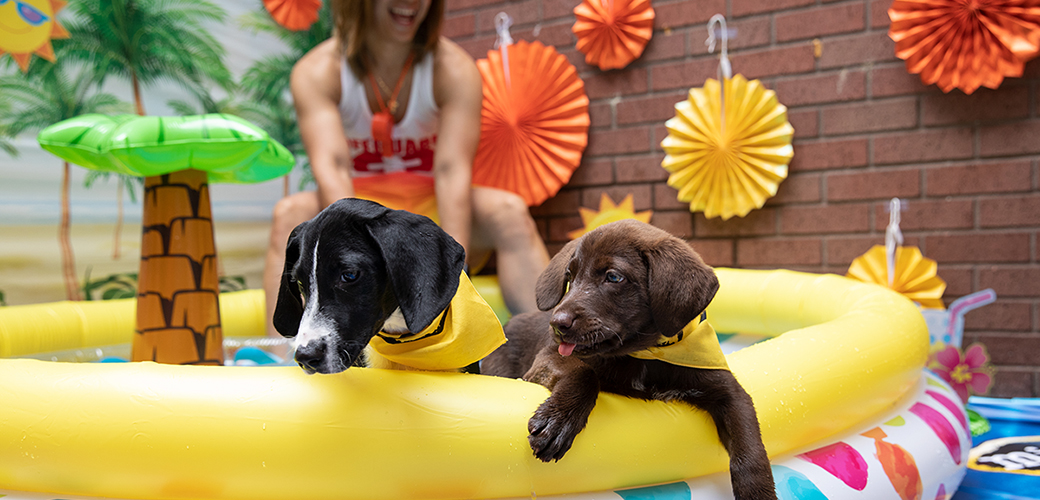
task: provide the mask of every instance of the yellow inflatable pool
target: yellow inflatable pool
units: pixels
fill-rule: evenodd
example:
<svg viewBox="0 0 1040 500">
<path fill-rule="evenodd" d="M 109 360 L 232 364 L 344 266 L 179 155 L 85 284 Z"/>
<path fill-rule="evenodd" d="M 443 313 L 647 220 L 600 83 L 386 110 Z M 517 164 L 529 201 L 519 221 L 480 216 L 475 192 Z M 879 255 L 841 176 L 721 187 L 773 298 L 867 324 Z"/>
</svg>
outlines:
<svg viewBox="0 0 1040 500">
<path fill-rule="evenodd" d="M 546 464 L 535 460 L 527 444 L 527 420 L 549 392 L 526 382 L 475 375 L 352 369 L 337 375 L 307 375 L 295 367 L 221 367 L 160 365 L 152 363 L 57 363 L 28 359 L 2 359 L 0 367 L 0 491 L 45 492 L 52 495 L 156 499 L 427 499 L 528 497 L 602 491 L 680 481 L 726 470 L 727 460 L 707 414 L 677 403 L 645 402 L 602 393 L 586 428 L 563 461 Z M 928 336 L 923 319 L 911 301 L 886 289 L 836 276 L 790 272 L 716 269 L 722 287 L 707 312 L 716 330 L 777 336 L 728 355 L 729 366 L 754 399 L 770 457 L 800 453 L 854 431 L 858 433 L 925 392 L 922 369 L 927 356 Z M 0 354 L 25 355 L 24 341 L 0 329 Z M 0 309 L 0 325 L 8 324 L 18 308 Z"/>
</svg>

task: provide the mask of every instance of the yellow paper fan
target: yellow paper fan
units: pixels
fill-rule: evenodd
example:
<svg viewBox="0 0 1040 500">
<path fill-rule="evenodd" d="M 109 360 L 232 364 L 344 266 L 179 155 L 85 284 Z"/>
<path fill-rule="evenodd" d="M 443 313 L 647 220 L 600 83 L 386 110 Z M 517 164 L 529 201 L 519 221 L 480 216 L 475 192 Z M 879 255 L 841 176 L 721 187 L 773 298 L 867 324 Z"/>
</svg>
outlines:
<svg viewBox="0 0 1040 500">
<path fill-rule="evenodd" d="M 918 247 L 896 247 L 896 261 L 894 274 L 891 287 L 889 283 L 884 245 L 876 245 L 852 262 L 846 276 L 866 282 L 875 283 L 892 289 L 918 303 L 923 307 L 934 308 L 943 308 L 944 304 L 941 299 L 946 287 L 946 282 L 937 276 L 937 262 L 924 257 Z"/>
<path fill-rule="evenodd" d="M 584 225 L 582 229 L 575 230 L 568 233 L 568 237 L 573 240 L 596 228 L 612 222 L 627 219 L 634 219 L 642 222 L 649 223 L 653 211 L 634 212 L 633 194 L 629 194 L 616 206 L 610 197 L 604 192 L 601 196 L 599 211 L 580 207 L 579 211 Z"/>
<path fill-rule="evenodd" d="M 661 142 L 666 155 L 661 166 L 671 173 L 667 184 L 679 190 L 677 200 L 689 203 L 691 212 L 702 211 L 707 218 L 720 216 L 725 220 L 735 216 L 744 216 L 755 208 L 761 208 L 769 197 L 775 195 L 780 181 L 787 177 L 788 165 L 793 155 L 791 143 L 794 131 L 787 119 L 786 107 L 779 103 L 774 92 L 765 88 L 758 80 L 747 81 L 741 74 L 725 80 L 725 114 L 723 120 L 721 90 L 718 80 L 708 79 L 703 87 L 690 89 L 688 99 L 675 104 L 676 116 L 665 122 L 670 134 Z"/>
</svg>

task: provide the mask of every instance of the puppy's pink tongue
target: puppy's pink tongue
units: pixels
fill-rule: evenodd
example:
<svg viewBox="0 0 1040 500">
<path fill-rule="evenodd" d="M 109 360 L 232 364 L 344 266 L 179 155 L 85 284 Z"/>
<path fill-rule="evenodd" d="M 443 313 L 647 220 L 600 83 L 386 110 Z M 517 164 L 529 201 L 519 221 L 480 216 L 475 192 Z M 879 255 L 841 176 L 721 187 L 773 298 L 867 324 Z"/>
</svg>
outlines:
<svg viewBox="0 0 1040 500">
<path fill-rule="evenodd" d="M 575 344 L 566 342 L 561 342 L 559 349 L 559 353 L 563 356 L 567 356 L 571 355 L 576 346 Z"/>
</svg>

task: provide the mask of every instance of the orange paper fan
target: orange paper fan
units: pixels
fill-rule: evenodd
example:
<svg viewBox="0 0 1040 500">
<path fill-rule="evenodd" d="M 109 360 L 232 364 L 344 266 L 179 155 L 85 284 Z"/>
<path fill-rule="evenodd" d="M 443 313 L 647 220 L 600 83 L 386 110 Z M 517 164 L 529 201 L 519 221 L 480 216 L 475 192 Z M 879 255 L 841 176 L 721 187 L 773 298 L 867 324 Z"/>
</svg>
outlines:
<svg viewBox="0 0 1040 500">
<path fill-rule="evenodd" d="M 577 20 L 571 29 L 577 37 L 577 48 L 586 55 L 586 62 L 603 70 L 623 68 L 641 55 L 652 34 L 655 14 L 649 0 L 584 0 L 573 10 Z"/>
<path fill-rule="evenodd" d="M 322 6 L 322 0 L 263 0 L 265 7 L 278 24 L 290 30 L 297 31 L 307 30 L 318 18 L 320 10 Z"/>
<path fill-rule="evenodd" d="M 481 141 L 474 161 L 473 184 L 516 192 L 531 206 L 538 205 L 556 194 L 569 179 L 579 164 L 588 140 L 587 134 L 590 122 L 584 85 L 573 65 L 553 48 L 536 42 L 521 41 L 506 48 L 508 66 L 504 65 L 502 51 L 489 50 L 487 59 L 477 60 L 483 83 L 483 104 L 481 124 Z"/>
<path fill-rule="evenodd" d="M 946 93 L 957 87 L 969 95 L 982 86 L 993 89 L 1000 85 L 1005 77 L 1018 77 L 1022 75 L 1024 63 L 1040 53 L 1040 2 L 1033 0 L 895 0 L 888 11 L 891 22 L 889 35 L 896 43 L 896 56 L 905 61 L 909 73 L 920 74 L 923 84 L 936 84 Z"/>
</svg>

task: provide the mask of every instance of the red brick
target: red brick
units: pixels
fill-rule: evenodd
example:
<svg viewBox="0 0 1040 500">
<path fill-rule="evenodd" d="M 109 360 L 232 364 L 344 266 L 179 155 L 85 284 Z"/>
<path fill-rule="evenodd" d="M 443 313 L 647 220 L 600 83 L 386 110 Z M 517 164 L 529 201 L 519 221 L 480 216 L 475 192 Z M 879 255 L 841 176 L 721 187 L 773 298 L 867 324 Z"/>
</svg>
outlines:
<svg viewBox="0 0 1040 500">
<path fill-rule="evenodd" d="M 771 41 L 771 16 L 757 16 L 759 17 L 748 18 L 727 22 L 727 28 L 735 35 L 727 41 L 727 49 L 731 51 L 769 45 Z M 688 35 L 690 42 L 689 54 L 694 55 L 708 55 L 710 47 L 705 43 L 708 37 L 708 32 L 706 24 L 692 26 L 689 30 Z M 721 40 L 716 43 L 714 54 L 717 58 L 721 51 Z"/>
<path fill-rule="evenodd" d="M 573 9 L 582 2 L 579 0 L 542 0 L 542 14 L 545 19 L 552 19 L 562 17 L 570 18 L 572 23 L 574 19 Z"/>
<path fill-rule="evenodd" d="M 521 39 L 515 35 L 515 27 L 536 23 L 541 21 L 539 11 L 539 0 L 524 0 L 517 2 L 510 2 L 498 5 L 494 8 L 481 10 L 478 14 L 477 27 L 482 32 L 495 32 L 495 17 L 500 13 L 504 12 L 512 18 L 514 30 L 513 38 L 516 40 Z"/>
<path fill-rule="evenodd" d="M 654 210 L 689 210 L 689 203 L 678 201 L 678 191 L 664 183 L 657 183 L 653 185 L 654 201 Z"/>
<path fill-rule="evenodd" d="M 978 269 L 979 289 L 993 288 L 999 298 L 1025 297 L 1035 298 L 1040 297 L 1040 267 L 1034 264 L 1026 266 L 991 266 Z"/>
<path fill-rule="evenodd" d="M 887 29 L 890 25 L 890 20 L 887 11 L 893 2 L 890 0 L 872 0 L 870 3 L 870 26 L 873 28 L 883 28 Z"/>
<path fill-rule="evenodd" d="M 441 29 L 441 35 L 452 39 L 470 36 L 476 33 L 476 16 L 472 13 L 454 15 L 446 14 Z"/>
<path fill-rule="evenodd" d="M 922 96 L 922 121 L 925 126 L 942 125 L 983 121 L 1005 120 L 1026 118 L 1029 114 L 1029 88 L 1024 85 L 1005 85 L 996 90 L 981 88 L 971 95 L 966 95 L 960 92 L 952 92 L 948 94 L 930 93 Z"/>
<path fill-rule="evenodd" d="M 825 240 L 827 261 L 828 266 L 843 267 L 843 270 L 839 274 L 844 275 L 853 260 L 866 252 L 876 245 L 884 245 L 884 234 L 873 236 L 849 236 L 829 237 Z"/>
<path fill-rule="evenodd" d="M 649 62 L 682 58 L 686 53 L 686 37 L 684 33 L 680 32 L 667 33 L 661 32 L 655 32 L 647 44 L 639 60 L 645 62 Z"/>
<path fill-rule="evenodd" d="M 571 215 L 577 213 L 581 198 L 581 190 L 577 189 L 568 189 L 564 188 L 553 197 L 550 198 L 538 206 L 531 207 L 532 216 Z"/>
<path fill-rule="evenodd" d="M 815 0 L 732 0 L 731 5 L 731 9 L 732 16 L 737 17 L 758 13 L 777 11 L 799 6 L 809 5 L 815 3 Z"/>
<path fill-rule="evenodd" d="M 600 72 L 584 78 L 585 90 L 590 100 L 627 95 L 642 94 L 647 91 L 647 70 L 642 68 L 634 68 L 624 71 Z"/>
<path fill-rule="evenodd" d="M 617 104 L 617 125 L 626 125 L 651 122 L 663 122 L 675 116 L 675 104 L 686 99 L 688 92 L 671 93 L 660 95 L 654 95 L 650 97 L 634 97 L 626 99 Z"/>
<path fill-rule="evenodd" d="M 816 37 L 861 31 L 865 28 L 866 24 L 864 4 L 860 3 L 852 3 L 811 9 L 794 11 L 788 14 L 777 14 L 775 20 L 776 37 L 778 42 L 812 38 Z"/>
<path fill-rule="evenodd" d="M 757 236 L 773 235 L 777 233 L 776 214 L 776 209 L 766 208 L 767 209 L 752 210 L 746 217 L 734 217 L 724 221 L 719 217 L 708 219 L 702 214 L 697 214 L 694 218 L 694 234 L 699 238 L 722 237 Z"/>
<path fill-rule="evenodd" d="M 786 47 L 776 48 L 753 52 L 743 52 L 730 56 L 732 69 L 734 74 L 739 73 L 750 79 L 762 78 L 772 76 L 802 73 L 813 71 L 815 64 L 812 46 L 807 43 Z"/>
<path fill-rule="evenodd" d="M 793 137 L 797 139 L 818 137 L 819 133 L 819 112 L 814 108 L 810 108 L 794 111 L 788 110 L 788 121 L 794 129 L 794 133 Z"/>
<path fill-rule="evenodd" d="M 590 104 L 588 110 L 590 121 L 590 127 L 594 129 L 608 128 L 614 126 L 614 106 L 608 102 L 598 102 Z"/>
<path fill-rule="evenodd" d="M 820 68 L 848 67 L 862 64 L 875 63 L 897 60 L 894 54 L 895 48 L 894 42 L 888 37 L 886 32 L 880 31 L 837 38 L 829 38 L 823 41 L 822 54 L 819 60 Z"/>
<path fill-rule="evenodd" d="M 1040 153 L 1040 141 L 1035 140 L 1040 132 L 1040 120 L 1030 120 L 980 128 L 981 156 L 999 156 Z"/>
<path fill-rule="evenodd" d="M 666 3 L 658 0 L 652 4 L 655 12 L 654 26 L 655 30 L 673 29 L 694 24 L 704 24 L 716 13 L 724 13 L 726 8 L 726 0 L 703 0 L 695 1 L 681 0 Z"/>
<path fill-rule="evenodd" d="M 912 197 L 920 194 L 920 175 L 919 170 L 894 170 L 887 169 L 862 172 L 828 174 L 826 178 L 827 188 L 827 199 L 833 201 L 880 199 L 889 199 L 893 197 Z"/>
<path fill-rule="evenodd" d="M 923 84 L 918 75 L 909 74 L 904 63 L 875 66 L 871 72 L 871 93 L 873 97 L 885 97 L 920 93 L 926 91 L 930 87 Z"/>
<path fill-rule="evenodd" d="M 734 244 L 733 240 L 725 239 L 695 239 L 688 242 L 709 266 L 731 266 L 735 265 L 735 257 Z"/>
<path fill-rule="evenodd" d="M 924 239 L 925 243 L 924 254 L 940 263 L 1010 263 L 1017 262 L 1024 263 L 1030 261 L 1030 235 L 1025 233 L 989 233 L 983 234 L 974 233 L 966 234 L 927 236 Z"/>
<path fill-rule="evenodd" d="M 994 383 L 988 395 L 994 397 L 1006 398 L 1019 397 L 1034 397 L 1038 395 L 1035 391 L 1036 382 L 1035 384 L 1036 375 L 1035 370 L 1025 369 L 1011 369 L 1000 366 L 994 376 Z"/>
<path fill-rule="evenodd" d="M 445 11 L 448 12 L 467 9 L 501 2 L 501 0 L 447 0 L 445 4 Z"/>
<path fill-rule="evenodd" d="M 626 183 L 664 181 L 668 178 L 669 174 L 661 165 L 664 156 L 657 154 L 646 156 L 617 158 L 616 162 L 617 176 L 617 182 Z"/>
<path fill-rule="evenodd" d="M 532 40 L 537 40 L 548 46 L 553 46 L 558 48 L 562 46 L 570 46 L 576 43 L 576 39 L 571 27 L 573 23 L 569 21 L 565 23 L 559 23 L 548 25 L 539 25 L 537 31 L 537 35 L 532 35 Z"/>
<path fill-rule="evenodd" d="M 998 297 L 998 301 L 970 312 L 965 317 L 965 330 L 1012 331 L 1030 331 L 1032 324 L 1032 303 L 1023 301 L 1012 301 Z M 1034 354 L 1039 351 L 1033 351 L 1033 363 L 1040 361 Z"/>
<path fill-rule="evenodd" d="M 580 216 L 566 217 L 554 218 L 549 221 L 548 232 L 548 237 L 549 241 L 558 242 L 566 242 L 570 240 L 568 233 L 575 230 L 583 228 L 584 224 Z"/>
<path fill-rule="evenodd" d="M 841 71 L 826 74 L 780 79 L 776 83 L 775 88 L 779 101 L 785 105 L 791 107 L 813 104 L 862 100 L 866 96 L 865 83 L 865 71 Z"/>
<path fill-rule="evenodd" d="M 1028 196 L 1007 196 L 990 199 L 979 200 L 979 218 L 980 226 L 984 228 L 1007 227 L 1035 227 L 1040 226 L 1040 195 L 1032 195 Z"/>
<path fill-rule="evenodd" d="M 958 195 L 985 193 L 1006 193 L 1031 190 L 1032 166 L 1029 162 L 1009 162 L 1007 163 L 990 163 L 959 166 L 944 166 L 925 170 L 926 194 L 933 196 Z"/>
<path fill-rule="evenodd" d="M 650 71 L 651 86 L 654 91 L 658 91 L 679 88 L 687 89 L 702 86 L 705 80 L 709 78 L 716 78 L 718 61 L 708 57 L 695 60 L 668 64 L 659 64 L 652 67 Z"/>
<path fill-rule="evenodd" d="M 974 225 L 974 205 L 972 200 L 961 199 L 951 200 L 922 200 L 914 199 L 902 204 L 902 210 L 900 216 L 900 227 L 903 231 L 928 230 L 971 229 Z M 883 232 L 889 222 L 888 202 L 876 205 L 875 210 L 875 229 Z"/>
<path fill-rule="evenodd" d="M 956 128 L 907 132 L 894 135 L 878 136 L 874 138 L 873 154 L 875 163 L 880 164 L 911 163 L 968 158 L 973 154 L 973 136 L 971 128 Z"/>
<path fill-rule="evenodd" d="M 646 127 L 630 127 L 624 129 L 593 131 L 589 132 L 589 143 L 585 152 L 585 156 L 595 156 L 628 153 L 642 153 L 651 151 L 650 138 L 650 129 Z"/>
<path fill-rule="evenodd" d="M 879 101 L 838 105 L 824 108 L 822 114 L 823 131 L 824 135 L 837 135 L 914 128 L 917 123 L 917 107 L 916 98 L 902 98 Z"/>
<path fill-rule="evenodd" d="M 821 241 L 817 238 L 766 238 L 762 239 L 742 239 L 737 241 L 736 256 L 736 265 L 743 266 L 779 266 L 802 265 L 820 265 L 822 260 Z"/>
<path fill-rule="evenodd" d="M 777 204 L 802 203 L 817 202 L 822 200 L 821 191 L 821 174 L 792 174 L 785 178 L 780 184 L 776 195 L 771 198 L 766 202 L 766 206 Z"/>
<path fill-rule="evenodd" d="M 487 58 L 487 53 L 493 46 L 495 40 L 495 36 L 485 36 L 487 37 L 482 37 L 465 40 L 456 40 L 456 43 L 472 57 L 475 59 Z"/>
<path fill-rule="evenodd" d="M 970 267 L 942 265 L 938 266 L 937 275 L 947 283 L 943 299 L 948 303 L 958 298 L 969 294 L 974 291 L 972 284 L 972 271 Z"/>
<path fill-rule="evenodd" d="M 835 204 L 818 206 L 787 206 L 782 208 L 780 214 L 780 226 L 782 234 L 852 233 L 869 231 L 870 226 L 870 206 L 866 204 Z"/>
<path fill-rule="evenodd" d="M 990 356 L 991 364 L 1000 365 L 1037 366 L 1040 359 L 1037 355 L 1040 351 L 1040 337 L 1034 335 L 988 333 L 977 336 L 979 342 L 984 344 Z M 975 314 L 986 314 L 988 306 L 978 310 Z"/>
<path fill-rule="evenodd" d="M 576 169 L 567 185 L 571 187 L 585 187 L 589 186 L 610 184 L 614 182 L 613 167 L 613 162 L 609 159 L 601 159 L 597 160 L 587 160 L 582 162 L 580 166 Z"/>
<path fill-rule="evenodd" d="M 650 209 L 652 205 L 652 190 L 650 185 L 645 184 L 641 185 L 616 185 L 597 188 L 592 188 L 583 190 L 582 199 L 582 206 L 593 209 L 598 210 L 604 193 L 612 200 L 619 204 L 627 196 L 632 195 L 634 208 L 635 211 L 644 211 Z"/>
<path fill-rule="evenodd" d="M 656 226 L 679 238 L 687 239 L 693 237 L 692 224 L 692 216 L 688 211 L 678 211 L 656 212 L 652 215 L 651 223 Z"/>
<path fill-rule="evenodd" d="M 803 171 L 842 168 L 866 166 L 867 162 L 867 139 L 850 139 L 846 140 L 816 141 L 810 142 L 797 140 L 794 144 L 794 155 L 789 168 L 793 171 Z"/>
</svg>

